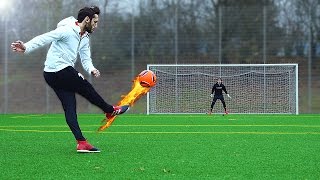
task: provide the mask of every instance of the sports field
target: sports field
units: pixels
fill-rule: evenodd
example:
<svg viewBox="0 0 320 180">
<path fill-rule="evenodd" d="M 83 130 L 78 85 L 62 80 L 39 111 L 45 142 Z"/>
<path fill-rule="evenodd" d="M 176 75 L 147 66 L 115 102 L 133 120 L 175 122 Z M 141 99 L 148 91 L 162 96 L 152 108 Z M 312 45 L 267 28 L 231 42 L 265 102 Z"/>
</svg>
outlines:
<svg viewBox="0 0 320 180">
<path fill-rule="evenodd" d="M 63 114 L 53 115 L 16 115 L 0 115 L 0 136 L 1 140 L 0 179 L 291 179 L 320 179 L 320 115 L 229 115 L 225 116 L 215 115 L 120 115 L 111 127 L 101 133 L 96 132 L 104 115 L 84 114 L 79 114 L 80 126 L 90 143 L 101 149 L 101 153 L 83 154 L 76 153 L 76 143 L 65 122 Z"/>
</svg>

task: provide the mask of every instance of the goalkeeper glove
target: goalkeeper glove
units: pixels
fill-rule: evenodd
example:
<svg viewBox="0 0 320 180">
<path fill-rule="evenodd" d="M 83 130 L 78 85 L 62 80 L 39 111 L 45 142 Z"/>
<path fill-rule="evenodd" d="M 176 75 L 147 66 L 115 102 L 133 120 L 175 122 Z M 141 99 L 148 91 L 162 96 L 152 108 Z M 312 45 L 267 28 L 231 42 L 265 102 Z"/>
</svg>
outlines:
<svg viewBox="0 0 320 180">
<path fill-rule="evenodd" d="M 228 93 L 227 95 L 231 100 L 231 97 Z"/>
<path fill-rule="evenodd" d="M 209 94 L 211 95 L 209 96 L 213 98 L 215 96 L 213 94 Z"/>
</svg>

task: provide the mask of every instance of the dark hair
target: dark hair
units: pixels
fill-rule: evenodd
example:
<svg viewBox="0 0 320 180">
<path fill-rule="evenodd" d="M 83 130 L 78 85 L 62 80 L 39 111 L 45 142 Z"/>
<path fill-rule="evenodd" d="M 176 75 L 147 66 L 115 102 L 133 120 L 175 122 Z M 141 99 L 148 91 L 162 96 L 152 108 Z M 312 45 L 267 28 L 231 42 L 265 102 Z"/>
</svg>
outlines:
<svg viewBox="0 0 320 180">
<path fill-rule="evenodd" d="M 99 15 L 100 14 L 100 10 L 97 6 L 94 6 L 90 7 L 85 7 L 79 10 L 77 20 L 79 21 L 77 22 L 82 22 L 85 18 L 86 17 L 88 16 L 90 19 L 91 20 L 94 16 L 95 14 Z"/>
<path fill-rule="evenodd" d="M 99 15 L 100 14 L 100 10 L 99 7 L 95 6 L 91 6 L 90 8 L 95 12 L 95 14 Z"/>
</svg>

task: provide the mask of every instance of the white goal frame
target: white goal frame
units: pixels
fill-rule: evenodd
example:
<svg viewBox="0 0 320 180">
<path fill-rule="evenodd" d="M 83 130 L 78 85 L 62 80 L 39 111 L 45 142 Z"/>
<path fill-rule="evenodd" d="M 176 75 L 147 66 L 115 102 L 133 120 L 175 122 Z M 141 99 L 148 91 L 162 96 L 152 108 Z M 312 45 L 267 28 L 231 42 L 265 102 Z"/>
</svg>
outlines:
<svg viewBox="0 0 320 180">
<path fill-rule="evenodd" d="M 270 112 L 263 110 L 263 112 L 233 112 L 231 108 L 230 113 L 239 114 L 299 114 L 298 84 L 298 64 L 294 63 L 290 64 L 286 64 L 148 64 L 146 69 L 153 71 L 157 76 L 158 82 L 162 77 L 158 76 L 158 74 L 161 70 L 158 71 L 158 69 L 163 68 L 168 68 L 175 67 L 176 74 L 172 73 L 171 75 L 174 75 L 177 81 L 177 76 L 182 75 L 178 73 L 177 69 L 180 67 L 186 68 L 193 67 L 197 68 L 205 67 L 217 69 L 218 68 L 220 72 L 213 71 L 213 74 L 205 72 L 197 72 L 191 73 L 186 75 L 198 74 L 211 77 L 215 79 L 221 77 L 222 79 L 227 78 L 239 77 L 246 73 L 246 72 L 240 72 L 232 76 L 223 71 L 223 68 L 246 68 L 259 68 L 259 75 L 263 77 L 264 85 L 264 89 L 266 89 L 266 77 L 273 74 L 273 72 L 267 73 L 266 69 L 268 68 L 275 69 L 285 67 L 292 68 L 295 74 L 291 74 L 290 75 L 291 71 L 286 72 L 289 78 L 288 81 L 290 87 L 286 87 L 289 94 L 287 94 L 289 98 L 290 103 L 287 103 L 289 107 L 288 108 L 290 112 Z M 211 103 L 206 103 L 206 107 L 203 107 L 203 109 L 196 112 L 155 112 L 151 110 L 152 103 L 151 96 L 154 101 L 154 96 L 157 90 L 157 86 L 161 86 L 161 84 L 157 84 L 147 95 L 147 114 L 201 114 L 206 113 L 209 109 Z M 202 96 L 209 96 L 211 91 L 212 85 L 216 82 L 212 81 L 208 87 L 208 91 Z M 228 82 L 225 82 L 228 92 L 233 97 L 237 92 L 230 92 L 228 89 Z M 266 91 L 264 90 L 263 98 L 260 97 L 260 99 L 264 99 L 264 106 L 266 106 Z M 228 99 L 225 95 L 225 99 L 227 103 L 227 108 L 230 103 Z M 221 104 L 218 99 L 215 108 Z M 249 71 L 247 73 L 255 73 L 255 70 Z M 179 82 L 176 82 L 174 86 L 179 86 Z M 264 70 L 260 71 L 260 66 Z M 279 72 L 279 74 L 282 73 L 284 72 Z M 220 106 L 220 111 L 222 108 Z M 274 74 L 277 74 L 275 71 Z M 282 103 L 286 105 L 286 103 Z"/>
</svg>

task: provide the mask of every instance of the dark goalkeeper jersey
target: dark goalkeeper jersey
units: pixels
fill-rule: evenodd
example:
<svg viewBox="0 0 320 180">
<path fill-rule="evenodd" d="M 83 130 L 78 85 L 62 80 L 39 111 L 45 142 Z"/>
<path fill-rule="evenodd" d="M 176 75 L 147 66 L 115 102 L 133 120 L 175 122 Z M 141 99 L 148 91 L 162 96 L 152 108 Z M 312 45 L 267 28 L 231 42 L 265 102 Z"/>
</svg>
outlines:
<svg viewBox="0 0 320 180">
<path fill-rule="evenodd" d="M 215 96 L 219 96 L 223 95 L 222 92 L 223 91 L 227 94 L 228 94 L 226 89 L 224 85 L 221 83 L 220 86 L 217 82 L 212 88 L 212 90 L 211 94 L 215 93 L 214 94 Z"/>
</svg>

